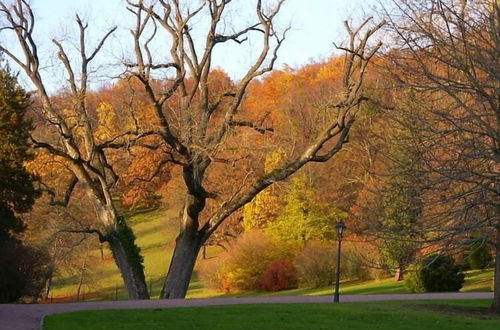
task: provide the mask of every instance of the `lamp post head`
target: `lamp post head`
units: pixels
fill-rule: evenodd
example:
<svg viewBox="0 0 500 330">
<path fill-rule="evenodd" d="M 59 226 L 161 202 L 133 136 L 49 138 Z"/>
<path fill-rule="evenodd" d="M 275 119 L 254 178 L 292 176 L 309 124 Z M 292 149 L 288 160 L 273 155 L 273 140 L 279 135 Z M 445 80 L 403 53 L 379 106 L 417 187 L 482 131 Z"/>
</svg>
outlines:
<svg viewBox="0 0 500 330">
<path fill-rule="evenodd" d="M 338 233 L 338 238 L 343 238 L 344 232 L 346 228 L 345 223 L 343 221 L 339 221 L 336 223 L 337 235 Z"/>
</svg>

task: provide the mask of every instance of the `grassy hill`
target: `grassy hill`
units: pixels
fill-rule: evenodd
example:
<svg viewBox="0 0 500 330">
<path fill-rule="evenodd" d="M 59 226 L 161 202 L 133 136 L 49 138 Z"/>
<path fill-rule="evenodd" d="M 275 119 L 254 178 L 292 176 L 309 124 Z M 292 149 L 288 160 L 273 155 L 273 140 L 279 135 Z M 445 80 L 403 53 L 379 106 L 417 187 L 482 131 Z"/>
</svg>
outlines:
<svg viewBox="0 0 500 330">
<path fill-rule="evenodd" d="M 153 298 L 158 298 L 173 250 L 174 243 L 178 228 L 178 213 L 171 210 L 160 209 L 154 211 L 138 213 L 128 216 L 127 218 L 137 237 L 137 243 L 141 248 L 144 256 L 145 274 Z M 82 285 L 81 292 L 79 299 L 92 300 L 99 299 L 127 299 L 120 275 L 109 251 L 104 248 L 102 257 L 100 249 L 89 250 L 86 266 L 82 276 L 81 271 L 61 270 L 54 280 L 52 297 L 54 301 L 72 301 L 77 300 L 76 292 L 81 278 Z M 189 298 L 265 295 L 271 296 L 280 295 L 321 295 L 332 294 L 333 289 L 329 287 L 314 289 L 297 289 L 271 293 L 265 292 L 248 292 L 228 295 L 204 287 L 202 283 L 196 279 L 196 272 L 188 293 Z M 343 283 L 341 287 L 341 293 L 352 294 L 407 293 L 403 282 L 396 282 L 391 278 L 376 281 L 358 282 L 354 281 Z M 473 271 L 467 273 L 466 282 L 462 291 L 490 291 L 492 287 L 493 270 Z M 208 257 L 215 255 L 220 251 L 216 248 L 207 248 Z"/>
<path fill-rule="evenodd" d="M 177 227 L 176 223 L 178 220 L 173 212 L 161 209 L 145 213 L 138 213 L 127 218 L 137 237 L 137 243 L 143 252 L 146 278 L 154 293 L 158 294 L 161 283 L 161 276 L 166 272 L 173 248 Z M 87 298 L 108 299 L 122 299 L 126 297 L 121 278 L 109 250 L 104 249 L 102 259 L 100 249 L 89 251 L 88 264 L 83 276 L 83 290 Z M 78 284 L 81 274 L 74 274 L 68 270 L 62 270 L 54 282 L 53 297 L 63 299 L 76 299 L 75 295 L 77 291 Z"/>
<path fill-rule="evenodd" d="M 172 255 L 175 239 L 178 232 L 178 212 L 171 210 L 160 209 L 152 211 L 136 213 L 127 217 L 127 221 L 132 227 L 137 238 L 137 243 L 140 247 L 144 257 L 145 275 L 153 298 L 159 296 L 164 277 Z M 114 262 L 110 251 L 104 248 L 102 256 L 100 248 L 89 251 L 87 259 L 87 264 L 83 273 L 82 288 L 83 293 L 81 299 L 126 299 L 126 293 L 119 273 Z M 81 276 L 81 270 L 62 269 L 54 279 L 52 296 L 54 300 L 77 300 L 76 294 Z M 213 255 L 217 248 L 207 248 L 208 256 Z M 83 264 L 84 255 L 80 257 Z M 195 281 L 194 286 L 200 286 Z"/>
</svg>

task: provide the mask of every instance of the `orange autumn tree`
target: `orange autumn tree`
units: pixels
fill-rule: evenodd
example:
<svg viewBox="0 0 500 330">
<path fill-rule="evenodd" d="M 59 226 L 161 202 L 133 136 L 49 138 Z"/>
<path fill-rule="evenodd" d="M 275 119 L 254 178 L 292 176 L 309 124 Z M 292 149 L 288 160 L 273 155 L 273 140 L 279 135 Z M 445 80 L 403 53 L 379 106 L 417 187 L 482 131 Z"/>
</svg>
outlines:
<svg viewBox="0 0 500 330">
<path fill-rule="evenodd" d="M 263 149 L 265 156 L 258 166 L 263 168 L 265 174 L 280 166 L 286 158 L 292 156 L 297 149 L 307 144 L 309 138 L 314 132 L 319 117 L 326 107 L 332 96 L 332 90 L 336 89 L 341 83 L 344 58 L 340 56 L 334 56 L 327 61 L 308 64 L 298 69 L 287 68 L 272 73 L 260 80 L 255 81 L 250 85 L 248 95 L 242 106 L 242 112 L 255 122 L 261 122 L 273 128 L 273 132 L 265 139 L 261 138 L 255 141 L 255 148 Z M 244 230 L 267 227 L 268 223 L 276 219 L 283 206 L 283 198 L 286 191 L 287 185 L 274 185 L 257 195 L 255 199 L 244 207 Z M 308 171 L 308 177 L 314 182 L 319 181 L 321 177 L 327 174 L 323 166 L 316 166 L 314 171 Z M 323 181 L 322 185 L 325 190 L 333 187 L 327 182 Z"/>
<path fill-rule="evenodd" d="M 116 147 L 123 147 L 117 150 L 110 150 L 109 156 L 120 174 L 116 194 L 123 207 L 134 209 L 148 207 L 158 207 L 161 201 L 163 186 L 169 181 L 171 165 L 167 150 L 163 149 L 157 136 L 153 135 L 143 136 L 140 141 L 136 141 L 127 145 L 117 144 Z M 156 131 L 153 109 L 148 103 L 139 83 L 135 78 L 125 76 L 111 86 L 102 89 L 90 95 L 92 101 L 97 105 L 96 109 L 100 124 L 96 129 L 97 138 L 108 139 L 124 130 L 132 130 L 139 126 L 142 131 Z"/>
</svg>

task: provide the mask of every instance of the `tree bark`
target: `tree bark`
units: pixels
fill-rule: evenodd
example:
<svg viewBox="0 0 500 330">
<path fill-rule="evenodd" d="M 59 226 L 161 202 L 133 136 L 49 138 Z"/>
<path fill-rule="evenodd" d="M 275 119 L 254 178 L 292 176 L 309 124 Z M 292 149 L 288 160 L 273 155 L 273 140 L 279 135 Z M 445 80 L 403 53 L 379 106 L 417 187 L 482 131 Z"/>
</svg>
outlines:
<svg viewBox="0 0 500 330">
<path fill-rule="evenodd" d="M 116 232 L 111 235 L 109 239 L 109 246 L 114 256 L 114 259 L 119 270 L 128 294 L 128 298 L 132 300 L 145 299 L 149 299 L 149 295 L 142 266 L 140 267 L 136 264 L 130 260 L 130 254 L 120 239 L 119 234 Z"/>
<path fill-rule="evenodd" d="M 89 253 L 89 249 L 87 244 L 86 249 L 86 251 L 84 259 L 82 265 L 80 269 L 80 274 L 79 279 L 76 296 L 77 301 L 81 300 L 80 299 L 80 295 L 84 280 L 84 276 L 86 269 L 87 261 Z"/>
<path fill-rule="evenodd" d="M 194 165 L 187 166 L 183 168 L 183 174 L 186 185 L 188 189 L 186 196 L 185 206 L 182 215 L 180 232 L 176 240 L 176 244 L 164 284 L 160 295 L 160 299 L 181 299 L 185 298 L 189 285 L 197 257 L 206 239 L 204 230 L 199 228 L 199 216 L 206 204 L 206 198 L 205 191 L 200 182 L 203 175 L 203 171 L 197 163 L 193 162 Z"/>
<path fill-rule="evenodd" d="M 176 240 L 176 244 L 167 275 L 160 297 L 162 299 L 180 299 L 185 298 L 189 285 L 198 254 L 203 244 L 203 241 L 199 232 L 190 229 L 182 231 Z"/>
<path fill-rule="evenodd" d="M 106 208 L 102 207 L 98 208 L 100 204 L 94 204 L 97 210 L 97 214 L 102 223 L 106 224 L 107 230 L 103 241 L 109 242 L 109 247 L 112 252 L 115 262 L 119 270 L 128 294 L 128 298 L 132 300 L 143 299 L 149 299 L 149 295 L 144 273 L 143 260 L 139 249 L 135 243 L 135 236 L 122 217 L 116 215 L 113 207 Z"/>
<path fill-rule="evenodd" d="M 52 287 L 53 272 L 51 270 L 51 272 L 47 278 L 45 282 L 44 299 L 47 300 L 48 300 L 51 293 Z"/>
<path fill-rule="evenodd" d="M 492 309 L 495 313 L 500 314 L 500 224 L 498 224 L 496 230 L 495 255 L 495 261 L 494 284 L 494 297 L 492 307 Z"/>
<path fill-rule="evenodd" d="M 404 278 L 403 272 L 403 268 L 404 267 L 400 266 L 396 268 L 395 280 L 398 282 L 403 280 Z"/>
</svg>

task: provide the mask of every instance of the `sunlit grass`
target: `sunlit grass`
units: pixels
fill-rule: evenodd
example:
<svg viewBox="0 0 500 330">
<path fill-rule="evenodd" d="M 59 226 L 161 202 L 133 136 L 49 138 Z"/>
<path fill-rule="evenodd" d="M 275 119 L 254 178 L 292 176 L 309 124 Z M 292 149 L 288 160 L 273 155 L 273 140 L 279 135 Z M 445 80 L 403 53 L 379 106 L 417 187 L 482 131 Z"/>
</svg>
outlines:
<svg viewBox="0 0 500 330">
<path fill-rule="evenodd" d="M 210 289 L 206 289 L 195 279 L 191 284 L 188 298 L 230 297 L 268 296 L 306 295 L 316 296 L 321 295 L 333 295 L 333 286 L 311 289 L 297 289 L 274 292 L 261 292 L 253 291 L 228 294 L 224 294 Z M 404 281 L 396 282 L 393 277 L 362 282 L 356 281 L 345 281 L 341 283 L 340 290 L 340 294 L 395 294 L 410 293 L 405 286 Z M 492 291 L 493 269 L 479 270 L 466 272 L 466 281 L 461 292 L 477 292 Z"/>
<path fill-rule="evenodd" d="M 149 212 L 136 214 L 126 218 L 137 237 L 137 243 L 141 248 L 144 257 L 145 273 L 148 284 L 152 286 L 153 294 L 159 294 L 159 287 L 170 260 L 177 227 L 175 223 L 178 219 L 167 211 L 162 209 Z M 120 275 L 109 250 L 104 249 L 104 258 L 101 260 L 101 253 L 98 249 L 90 252 L 88 266 L 85 271 L 83 292 L 90 300 L 95 296 L 94 292 L 98 294 L 98 299 L 125 299 L 126 295 Z M 77 290 L 77 286 L 80 274 L 70 274 L 64 269 L 59 276 L 55 279 L 53 297 L 75 296 Z"/>
<path fill-rule="evenodd" d="M 140 247 L 144 257 L 145 274 L 147 283 L 153 298 L 157 298 L 160 293 L 166 271 L 172 255 L 175 239 L 179 226 L 177 213 L 171 210 L 160 209 L 149 212 L 139 213 L 127 217 L 128 224 L 132 227 L 137 238 L 136 242 Z M 89 252 L 88 264 L 85 271 L 82 292 L 85 300 L 106 299 L 126 299 L 127 295 L 120 275 L 109 250 L 103 249 L 103 257 L 101 260 L 101 251 L 97 249 Z M 54 281 L 53 298 L 64 297 L 70 297 L 75 300 L 80 274 L 77 270 L 72 274 L 63 268 Z M 209 257 L 214 255 L 221 250 L 217 247 L 209 247 L 206 252 Z M 199 287 L 198 290 L 203 291 L 205 296 L 218 295 L 215 291 L 203 289 Z"/>
<path fill-rule="evenodd" d="M 465 281 L 464 286 L 461 291 L 464 292 L 472 292 L 493 291 L 493 282 L 494 272 L 493 268 L 488 270 L 475 270 L 467 272 Z"/>
</svg>

